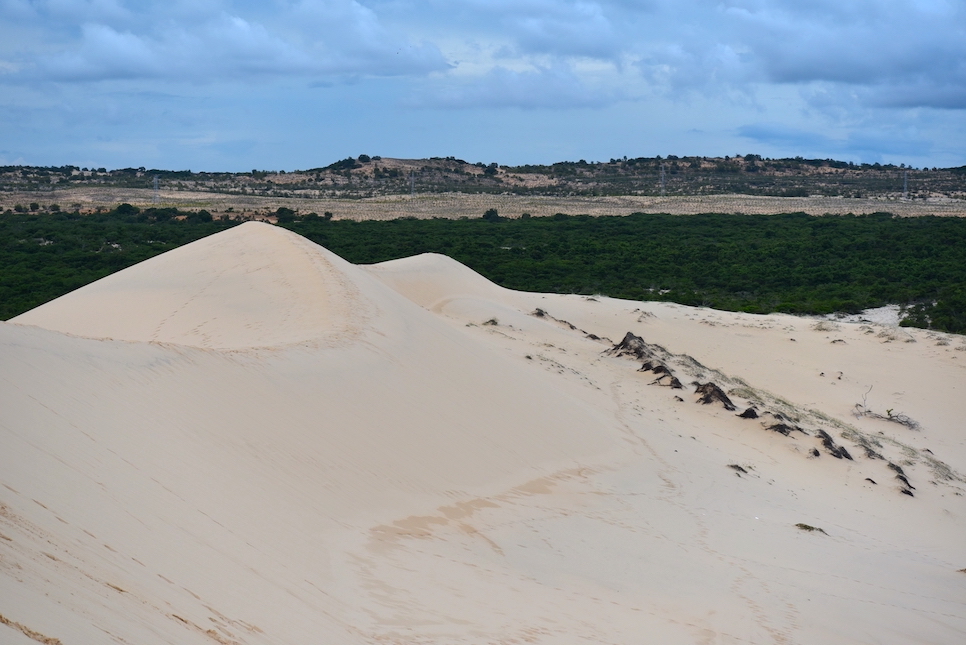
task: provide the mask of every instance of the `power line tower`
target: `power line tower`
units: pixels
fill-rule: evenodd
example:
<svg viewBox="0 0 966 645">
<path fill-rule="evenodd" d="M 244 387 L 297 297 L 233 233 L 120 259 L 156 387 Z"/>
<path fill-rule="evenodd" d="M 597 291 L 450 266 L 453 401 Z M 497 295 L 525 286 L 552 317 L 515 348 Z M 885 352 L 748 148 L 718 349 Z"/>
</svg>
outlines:
<svg viewBox="0 0 966 645">
<path fill-rule="evenodd" d="M 665 165 L 662 161 L 660 175 L 660 195 L 663 197 L 666 193 L 666 182 Z"/>
<path fill-rule="evenodd" d="M 158 204 L 160 203 L 159 184 L 159 178 L 156 174 L 153 179 L 153 188 L 154 192 L 153 197 L 153 203 Z"/>
</svg>

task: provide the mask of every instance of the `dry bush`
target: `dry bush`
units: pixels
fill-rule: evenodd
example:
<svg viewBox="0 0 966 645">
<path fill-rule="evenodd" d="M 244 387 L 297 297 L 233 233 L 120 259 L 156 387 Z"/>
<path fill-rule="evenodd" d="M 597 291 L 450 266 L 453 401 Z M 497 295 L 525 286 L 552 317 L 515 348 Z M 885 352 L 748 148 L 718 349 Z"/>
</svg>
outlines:
<svg viewBox="0 0 966 645">
<path fill-rule="evenodd" d="M 814 331 L 826 332 L 837 331 L 842 327 L 840 325 L 834 322 L 830 321 L 820 321 L 811 327 Z"/>
</svg>

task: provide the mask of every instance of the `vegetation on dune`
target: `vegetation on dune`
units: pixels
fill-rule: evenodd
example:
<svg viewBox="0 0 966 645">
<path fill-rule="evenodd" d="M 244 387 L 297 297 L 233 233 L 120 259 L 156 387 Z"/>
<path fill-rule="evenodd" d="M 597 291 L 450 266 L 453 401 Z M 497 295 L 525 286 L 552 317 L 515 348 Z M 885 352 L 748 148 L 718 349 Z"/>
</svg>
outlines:
<svg viewBox="0 0 966 645">
<path fill-rule="evenodd" d="M 658 300 L 758 313 L 779 312 L 816 314 L 850 312 L 891 303 L 912 305 L 906 324 L 966 334 L 966 220 L 958 218 L 895 218 L 889 215 L 812 217 L 803 214 L 682 216 L 639 214 L 623 217 L 556 216 L 547 218 L 503 219 L 495 211 L 480 219 L 444 220 L 349 221 L 314 215 L 301 216 L 287 209 L 279 212 L 281 225 L 305 236 L 354 263 L 373 263 L 428 252 L 447 254 L 503 286 L 518 290 L 605 295 L 636 300 Z M 62 212 L 33 214 L 9 212 L 0 216 L 0 317 L 6 319 L 128 265 L 236 224 L 226 220 L 214 220 L 206 213 L 180 213 L 172 209 L 139 210 L 125 204 L 111 212 L 85 216 Z"/>
</svg>

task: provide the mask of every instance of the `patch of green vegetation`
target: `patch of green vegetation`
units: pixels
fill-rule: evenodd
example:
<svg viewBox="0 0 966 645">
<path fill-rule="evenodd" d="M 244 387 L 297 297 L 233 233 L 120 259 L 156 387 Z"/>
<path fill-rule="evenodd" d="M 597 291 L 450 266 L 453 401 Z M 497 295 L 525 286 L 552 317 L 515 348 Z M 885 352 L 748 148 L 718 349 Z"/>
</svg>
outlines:
<svg viewBox="0 0 966 645">
<path fill-rule="evenodd" d="M 909 324 L 966 334 L 966 220 L 956 217 L 895 218 L 888 214 L 814 217 L 803 214 L 757 215 L 710 214 L 687 216 L 636 214 L 624 217 L 557 216 L 506 220 L 494 212 L 488 219 L 355 221 L 299 216 L 288 209 L 278 209 L 281 225 L 318 243 L 353 263 L 368 264 L 429 252 L 446 254 L 501 285 L 516 290 L 610 296 L 634 300 L 660 300 L 742 312 L 816 314 L 857 311 L 890 303 L 915 304 Z M 6 212 L 0 216 L 0 318 L 6 319 L 110 273 L 235 224 L 212 218 L 207 212 L 190 213 L 169 209 L 140 209 L 123 204 L 111 212 L 84 216 L 66 212 Z"/>
<path fill-rule="evenodd" d="M 966 334 L 966 219 L 937 217 L 895 218 L 885 213 L 865 216 L 751 215 L 710 214 L 689 216 L 636 214 L 625 217 L 554 216 L 548 218 L 472 220 L 300 221 L 285 225 L 355 263 L 372 263 L 427 252 L 445 253 L 505 287 L 528 291 L 606 295 L 634 300 L 663 300 L 727 310 L 759 313 L 782 312 L 800 314 L 855 313 L 863 309 L 888 304 L 928 303 L 944 315 L 912 319 L 912 324 Z"/>
<path fill-rule="evenodd" d="M 36 215 L 10 212 L 0 215 L 0 319 L 7 319 L 82 286 L 151 257 L 232 226 L 234 222 L 214 221 L 208 212 L 186 213 L 171 209 L 148 209 L 143 211 L 128 204 L 123 204 L 110 212 L 85 215 L 63 212 Z"/>
<path fill-rule="evenodd" d="M 823 529 L 816 527 L 803 523 L 799 523 L 794 526 L 800 529 L 808 532 L 812 532 L 816 531 L 828 535 Z"/>
</svg>

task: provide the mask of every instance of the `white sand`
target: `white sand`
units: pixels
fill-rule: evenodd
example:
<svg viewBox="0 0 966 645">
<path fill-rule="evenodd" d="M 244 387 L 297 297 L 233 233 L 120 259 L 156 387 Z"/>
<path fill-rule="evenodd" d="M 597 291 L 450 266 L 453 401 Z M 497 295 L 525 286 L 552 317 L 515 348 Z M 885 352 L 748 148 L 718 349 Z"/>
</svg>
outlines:
<svg viewBox="0 0 966 645">
<path fill-rule="evenodd" d="M 897 305 L 887 305 L 880 307 L 872 308 L 864 310 L 857 314 L 833 314 L 823 317 L 824 319 L 839 322 L 865 324 L 872 323 L 885 326 L 898 327 L 904 316 L 901 308 Z"/>
<path fill-rule="evenodd" d="M 0 615 L 0 644 L 37 642 L 13 623 L 68 645 L 76 643 L 957 643 L 966 640 L 966 459 L 966 354 L 962 337 L 872 325 L 834 324 L 783 316 L 750 316 L 668 305 L 505 291 L 445 256 L 426 255 L 360 269 L 282 229 L 253 222 L 171 252 L 70 294 L 0 326 Z M 711 379 L 729 391 L 741 411 L 749 402 L 799 419 L 787 437 L 715 405 L 697 405 L 691 381 Z M 608 347 L 629 331 L 669 350 L 661 356 L 686 386 L 682 391 L 650 384 L 657 375 L 638 371 L 641 361 L 602 354 Z M 904 413 L 921 424 L 919 431 L 885 420 L 851 414 L 862 398 L 875 413 Z M 855 459 L 834 459 L 816 436 L 821 427 Z M 914 489 L 908 497 L 887 462 L 900 466 Z M 797 522 L 823 528 L 825 533 L 796 529 Z M 885 458 L 869 458 L 860 441 Z"/>
</svg>

